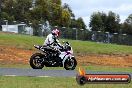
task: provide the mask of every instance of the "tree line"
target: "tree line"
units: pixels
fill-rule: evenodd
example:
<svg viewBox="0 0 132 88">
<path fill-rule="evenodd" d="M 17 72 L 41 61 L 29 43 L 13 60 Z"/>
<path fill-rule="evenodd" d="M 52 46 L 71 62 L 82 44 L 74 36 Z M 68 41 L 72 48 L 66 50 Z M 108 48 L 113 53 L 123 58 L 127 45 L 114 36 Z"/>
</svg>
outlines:
<svg viewBox="0 0 132 88">
<path fill-rule="evenodd" d="M 23 22 L 27 24 L 32 26 L 34 30 L 34 34 L 37 35 L 36 32 L 38 30 L 39 24 L 42 24 L 48 20 L 51 26 L 56 26 L 61 27 L 82 29 L 86 30 L 87 29 L 86 25 L 83 20 L 82 17 L 75 19 L 76 18 L 72 10 L 68 4 L 66 2 L 63 6 L 61 0 L 34 0 L 36 1 L 34 5 L 33 0 L 0 0 L 0 22 L 1 26 L 4 20 L 8 20 L 9 25 L 10 24 L 14 24 L 12 23 L 14 22 L 18 23 Z M 90 30 L 94 31 L 98 31 L 114 33 L 123 33 L 132 34 L 132 14 L 130 14 L 126 20 L 125 19 L 124 23 L 120 23 L 120 16 L 117 14 L 111 11 L 107 12 L 109 13 L 99 12 L 94 12 L 90 17 L 90 22 L 89 24 Z"/>
<path fill-rule="evenodd" d="M 126 20 L 122 23 L 120 23 L 121 19 L 120 21 L 120 16 L 117 14 L 111 11 L 109 11 L 108 14 L 107 14 L 103 12 L 95 12 L 91 15 L 89 27 L 91 27 L 91 30 L 94 31 L 99 31 L 106 32 L 115 33 L 124 34 L 122 33 L 132 34 L 132 14 L 130 14 Z"/>
<path fill-rule="evenodd" d="M 86 29 L 86 26 L 82 18 L 80 17 L 76 19 L 75 20 L 75 16 L 71 9 L 69 5 L 65 3 L 63 6 L 61 0 L 35 0 L 35 5 L 32 1 L 34 0 L 1 0 L 0 11 L 0 15 L 1 25 L 3 21 L 4 20 L 8 20 L 9 25 L 10 24 L 13 24 L 13 20 L 14 21 L 18 23 L 23 22 L 27 24 L 28 25 L 32 24 L 33 29 L 34 27 L 34 32 L 35 34 L 38 29 L 39 24 L 43 24 L 44 22 L 49 21 L 49 22 L 51 26 L 66 27 L 66 28 L 73 27 L 77 27 L 81 29 Z"/>
</svg>

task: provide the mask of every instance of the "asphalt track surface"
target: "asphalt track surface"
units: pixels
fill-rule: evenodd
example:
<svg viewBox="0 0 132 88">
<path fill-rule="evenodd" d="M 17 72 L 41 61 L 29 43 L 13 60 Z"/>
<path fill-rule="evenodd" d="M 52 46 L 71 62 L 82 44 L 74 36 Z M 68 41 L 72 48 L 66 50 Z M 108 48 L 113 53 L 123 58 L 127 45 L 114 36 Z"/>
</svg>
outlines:
<svg viewBox="0 0 132 88">
<path fill-rule="evenodd" d="M 51 70 L 37 69 L 28 69 L 14 68 L 0 68 L 0 76 L 23 76 L 38 77 L 76 77 L 76 76 L 78 72 L 75 70 L 67 71 L 69 70 Z M 132 71 L 131 73 L 125 72 L 107 72 L 97 71 L 99 72 L 95 71 L 86 71 L 87 74 L 130 74 L 132 78 Z"/>
</svg>

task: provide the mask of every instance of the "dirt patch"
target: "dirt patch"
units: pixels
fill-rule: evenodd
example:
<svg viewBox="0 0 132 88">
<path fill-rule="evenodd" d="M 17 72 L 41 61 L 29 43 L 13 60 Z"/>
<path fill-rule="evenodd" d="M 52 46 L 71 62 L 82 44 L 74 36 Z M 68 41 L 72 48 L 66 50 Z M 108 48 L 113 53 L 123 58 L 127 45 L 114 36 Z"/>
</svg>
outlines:
<svg viewBox="0 0 132 88">
<path fill-rule="evenodd" d="M 109 55 L 89 55 L 85 56 L 78 56 L 77 59 L 79 64 L 90 65 L 88 64 L 93 64 L 107 66 L 123 67 L 132 67 L 132 55 L 111 55 L 113 56 Z"/>
<path fill-rule="evenodd" d="M 0 46 L 0 63 L 5 64 L 14 64 L 12 63 L 17 64 L 19 63 L 24 64 L 28 64 L 30 56 L 32 55 L 33 51 L 29 50 L 18 49 L 14 47 L 10 47 Z"/>
<path fill-rule="evenodd" d="M 9 32 L 0 31 L 0 34 L 17 34 L 19 33 Z"/>
<path fill-rule="evenodd" d="M 132 55 L 84 55 L 86 56 L 82 55 L 77 55 L 79 56 L 76 56 L 78 64 L 81 65 L 87 65 L 91 64 L 107 66 L 125 67 L 132 67 Z M 36 52 L 37 51 L 29 50 L 18 49 L 14 47 L 0 46 L 0 63 L 3 64 L 29 64 L 29 59 L 32 54 Z"/>
</svg>

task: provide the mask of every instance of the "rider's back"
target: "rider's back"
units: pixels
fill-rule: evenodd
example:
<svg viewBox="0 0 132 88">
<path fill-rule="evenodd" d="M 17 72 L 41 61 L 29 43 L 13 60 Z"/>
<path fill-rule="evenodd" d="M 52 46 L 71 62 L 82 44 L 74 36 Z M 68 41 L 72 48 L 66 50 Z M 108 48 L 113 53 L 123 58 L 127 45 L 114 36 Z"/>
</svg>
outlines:
<svg viewBox="0 0 132 88">
<path fill-rule="evenodd" d="M 54 41 L 53 37 L 55 37 L 51 34 L 49 34 L 46 39 L 44 43 L 44 45 L 52 44 Z"/>
</svg>

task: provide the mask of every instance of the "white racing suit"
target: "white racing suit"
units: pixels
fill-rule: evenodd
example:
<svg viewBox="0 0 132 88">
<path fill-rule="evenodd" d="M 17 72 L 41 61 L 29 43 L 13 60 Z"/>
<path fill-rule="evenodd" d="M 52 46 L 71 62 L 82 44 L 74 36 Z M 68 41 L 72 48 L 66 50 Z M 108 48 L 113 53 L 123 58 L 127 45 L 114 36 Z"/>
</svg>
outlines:
<svg viewBox="0 0 132 88">
<path fill-rule="evenodd" d="M 55 35 L 51 34 L 49 34 L 46 39 L 43 45 L 55 48 L 56 49 L 61 49 L 62 48 L 61 44 L 60 44 L 58 39 L 57 39 Z"/>
</svg>

